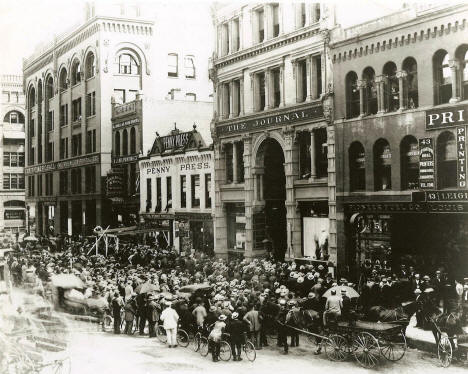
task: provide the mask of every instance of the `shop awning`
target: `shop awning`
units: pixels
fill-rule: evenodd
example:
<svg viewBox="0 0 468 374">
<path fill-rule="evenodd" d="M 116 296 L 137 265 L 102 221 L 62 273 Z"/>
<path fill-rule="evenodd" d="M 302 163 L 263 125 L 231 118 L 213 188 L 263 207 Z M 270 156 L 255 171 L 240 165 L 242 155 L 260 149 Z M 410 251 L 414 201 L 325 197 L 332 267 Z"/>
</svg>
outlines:
<svg viewBox="0 0 468 374">
<path fill-rule="evenodd" d="M 23 131 L 5 131 L 3 135 L 5 139 L 25 139 L 25 132 Z"/>
</svg>

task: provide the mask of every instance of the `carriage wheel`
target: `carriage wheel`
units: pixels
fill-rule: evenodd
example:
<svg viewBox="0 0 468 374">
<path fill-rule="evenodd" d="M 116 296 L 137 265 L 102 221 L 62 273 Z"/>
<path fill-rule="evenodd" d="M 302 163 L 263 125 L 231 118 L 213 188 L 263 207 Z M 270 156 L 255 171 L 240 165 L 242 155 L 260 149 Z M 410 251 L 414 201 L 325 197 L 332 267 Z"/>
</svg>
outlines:
<svg viewBox="0 0 468 374">
<path fill-rule="evenodd" d="M 194 337 L 191 343 L 191 347 L 195 353 L 196 352 L 200 349 L 200 342 L 201 336 L 200 332 L 197 332 Z"/>
<path fill-rule="evenodd" d="M 185 331 L 181 329 L 177 331 L 177 335 L 176 338 L 178 345 L 182 346 L 183 347 L 187 347 L 189 343 L 189 337 L 186 331 Z"/>
<path fill-rule="evenodd" d="M 221 341 L 220 344 L 220 353 L 219 355 L 221 360 L 224 361 L 229 361 L 231 358 L 232 353 L 230 344 L 225 341 Z"/>
<path fill-rule="evenodd" d="M 446 368 L 446 367 L 450 366 L 452 359 L 452 347 L 449 339 L 447 335 L 446 334 L 442 334 L 439 341 L 438 346 L 438 358 L 442 366 Z"/>
<path fill-rule="evenodd" d="M 244 346 L 244 351 L 247 358 L 250 362 L 251 362 L 255 361 L 256 357 L 256 351 L 254 346 L 252 342 L 251 341 L 247 341 Z"/>
<path fill-rule="evenodd" d="M 201 337 L 200 340 L 199 348 L 199 352 L 201 355 L 201 356 L 205 357 L 207 356 L 209 352 L 209 348 L 208 339 L 205 337 Z"/>
<path fill-rule="evenodd" d="M 369 333 L 365 332 L 361 332 L 355 336 L 353 343 L 353 354 L 355 358 L 361 366 L 368 368 L 373 368 L 377 363 L 380 352 L 378 340 L 374 336 Z"/>
<path fill-rule="evenodd" d="M 57 360 L 52 368 L 53 373 L 56 374 L 69 374 L 71 371 L 71 361 L 69 357 L 66 358 L 62 360 Z"/>
<path fill-rule="evenodd" d="M 23 374 L 34 373 L 36 369 L 34 363 L 29 356 L 25 352 L 20 349 L 16 348 L 11 348 L 6 353 L 6 359 L 4 361 L 2 366 L 6 373 L 12 373 Z"/>
<path fill-rule="evenodd" d="M 333 334 L 328 337 L 324 342 L 325 350 L 327 357 L 331 360 L 340 362 L 346 360 L 348 353 L 348 344 L 346 339 L 342 335 Z"/>
<path fill-rule="evenodd" d="M 167 341 L 167 337 L 166 332 L 163 326 L 161 325 L 159 325 L 156 330 L 156 334 L 159 341 L 163 343 L 166 343 Z"/>
<path fill-rule="evenodd" d="M 402 331 L 397 334 L 389 336 L 381 337 L 379 340 L 380 351 L 383 357 L 390 361 L 395 362 L 401 359 L 405 354 L 406 348 L 407 350 L 407 345 L 405 336 Z"/>
</svg>

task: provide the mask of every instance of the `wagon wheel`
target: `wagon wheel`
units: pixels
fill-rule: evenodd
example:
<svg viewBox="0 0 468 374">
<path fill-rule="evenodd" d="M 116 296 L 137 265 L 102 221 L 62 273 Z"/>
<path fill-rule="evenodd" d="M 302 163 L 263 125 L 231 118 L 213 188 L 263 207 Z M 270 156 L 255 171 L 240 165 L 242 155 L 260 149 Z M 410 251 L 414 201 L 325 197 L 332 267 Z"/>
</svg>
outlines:
<svg viewBox="0 0 468 374">
<path fill-rule="evenodd" d="M 167 341 L 167 337 L 166 332 L 163 326 L 161 325 L 159 325 L 156 330 L 156 334 L 158 339 L 161 343 L 166 343 Z"/>
<path fill-rule="evenodd" d="M 395 362 L 401 359 L 405 354 L 406 348 L 407 350 L 407 345 L 405 336 L 402 331 L 397 334 L 384 336 L 379 338 L 380 351 L 383 357 L 390 361 Z"/>
<path fill-rule="evenodd" d="M 206 337 L 201 337 L 200 339 L 199 350 L 200 354 L 204 357 L 208 355 L 209 351 L 209 347 L 208 340 Z"/>
<path fill-rule="evenodd" d="M 62 360 L 56 360 L 55 363 L 52 368 L 54 374 L 69 374 L 71 371 L 71 362 L 69 357 L 66 358 Z"/>
<path fill-rule="evenodd" d="M 232 353 L 231 351 L 231 347 L 229 343 L 225 341 L 221 341 L 220 344 L 220 349 L 219 358 L 223 361 L 229 361 L 231 358 Z"/>
<path fill-rule="evenodd" d="M 374 336 L 369 333 L 365 332 L 361 332 L 355 336 L 353 343 L 353 354 L 355 358 L 361 366 L 368 368 L 373 368 L 377 363 L 380 352 L 378 340 Z"/>
<path fill-rule="evenodd" d="M 10 347 L 5 353 L 6 359 L 3 360 L 3 364 L 0 369 L 5 370 L 1 372 L 23 374 L 35 373 L 35 364 L 27 354 L 22 349 Z"/>
<path fill-rule="evenodd" d="M 449 338 L 446 334 L 442 334 L 439 341 L 438 346 L 438 358 L 440 362 L 443 367 L 446 367 L 450 366 L 452 359 L 453 355 L 452 348 Z"/>
<path fill-rule="evenodd" d="M 342 336 L 337 334 L 333 334 L 328 337 L 324 342 L 325 347 L 325 351 L 329 359 L 333 361 L 338 361 L 340 362 L 346 360 L 348 353 L 348 344 L 346 339 Z"/>
</svg>

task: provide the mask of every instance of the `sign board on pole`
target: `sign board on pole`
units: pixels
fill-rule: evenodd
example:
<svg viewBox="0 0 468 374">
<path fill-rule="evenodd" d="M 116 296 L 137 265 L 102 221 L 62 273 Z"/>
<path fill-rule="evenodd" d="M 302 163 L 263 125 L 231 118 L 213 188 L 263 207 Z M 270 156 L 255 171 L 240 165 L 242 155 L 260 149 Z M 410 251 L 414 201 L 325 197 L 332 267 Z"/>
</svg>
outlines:
<svg viewBox="0 0 468 374">
<path fill-rule="evenodd" d="M 434 153 L 434 149 L 433 138 L 423 138 L 419 140 L 419 185 L 420 189 L 434 189 L 435 187 L 434 183 L 435 179 L 435 170 Z"/>
</svg>

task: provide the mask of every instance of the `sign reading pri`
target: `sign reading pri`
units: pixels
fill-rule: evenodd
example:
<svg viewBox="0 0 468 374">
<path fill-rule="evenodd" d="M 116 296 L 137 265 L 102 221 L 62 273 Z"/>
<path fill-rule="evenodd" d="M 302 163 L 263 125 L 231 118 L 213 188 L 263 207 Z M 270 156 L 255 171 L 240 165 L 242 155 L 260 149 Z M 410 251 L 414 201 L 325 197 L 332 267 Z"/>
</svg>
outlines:
<svg viewBox="0 0 468 374">
<path fill-rule="evenodd" d="M 426 126 L 426 130 L 465 125 L 468 119 L 468 108 L 467 104 L 462 106 L 448 107 L 426 111 L 426 117 L 425 122 Z"/>
<path fill-rule="evenodd" d="M 279 113 L 275 115 L 271 115 L 266 117 L 252 119 L 219 126 L 217 126 L 216 130 L 219 135 L 224 135 L 248 131 L 263 130 L 261 129 L 273 126 L 290 124 L 296 122 L 318 118 L 323 116 L 323 109 L 322 105 L 316 105 L 318 106 L 309 107 L 284 113 Z"/>
<path fill-rule="evenodd" d="M 457 136 L 457 184 L 459 188 L 467 188 L 467 183 L 466 176 L 467 178 L 466 167 L 466 127 L 458 127 L 456 132 Z"/>
<path fill-rule="evenodd" d="M 434 146 L 432 138 L 423 138 L 419 140 L 419 185 L 420 189 L 433 189 L 434 187 L 435 174 L 434 170 Z"/>
<path fill-rule="evenodd" d="M 189 142 L 192 138 L 193 134 L 193 132 L 185 132 L 183 133 L 182 133 L 161 137 L 161 143 L 163 147 L 163 151 L 168 149 L 185 147 Z"/>
</svg>

